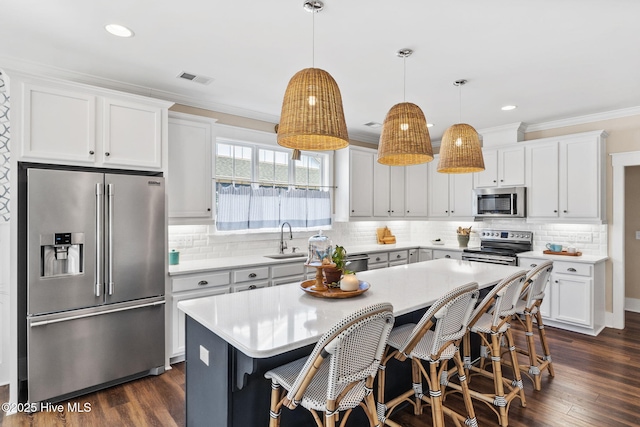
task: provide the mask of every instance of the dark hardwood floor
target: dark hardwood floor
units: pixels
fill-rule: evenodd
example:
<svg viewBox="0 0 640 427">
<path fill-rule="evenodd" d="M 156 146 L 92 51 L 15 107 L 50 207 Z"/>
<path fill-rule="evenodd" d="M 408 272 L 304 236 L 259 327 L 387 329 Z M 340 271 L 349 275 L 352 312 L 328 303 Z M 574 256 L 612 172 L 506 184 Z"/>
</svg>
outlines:
<svg viewBox="0 0 640 427">
<path fill-rule="evenodd" d="M 516 399 L 509 412 L 510 427 L 579 426 L 640 426 L 640 313 L 627 312 L 625 330 L 606 329 L 596 338 L 547 327 L 556 376 L 551 378 L 544 374 L 542 391 L 534 391 L 531 382 L 525 379 L 527 406 L 522 408 Z M 157 377 L 149 377 L 80 397 L 69 403 L 91 404 L 91 412 L 69 412 L 65 401 L 63 413 L 41 412 L 33 414 L 19 414 L 6 417 L 0 412 L 0 424 L 4 426 L 185 426 L 184 385 L 184 363 L 174 365 L 173 369 Z M 416 417 L 406 408 L 391 418 L 408 427 L 422 427 L 432 425 L 429 413 Z M 497 418 L 484 404 L 474 403 L 479 426 L 497 426 Z M 8 387 L 0 387 L 0 403 L 8 400 Z M 447 398 L 447 405 L 460 406 L 460 399 L 454 395 Z M 264 427 L 269 421 L 266 413 Z"/>
</svg>

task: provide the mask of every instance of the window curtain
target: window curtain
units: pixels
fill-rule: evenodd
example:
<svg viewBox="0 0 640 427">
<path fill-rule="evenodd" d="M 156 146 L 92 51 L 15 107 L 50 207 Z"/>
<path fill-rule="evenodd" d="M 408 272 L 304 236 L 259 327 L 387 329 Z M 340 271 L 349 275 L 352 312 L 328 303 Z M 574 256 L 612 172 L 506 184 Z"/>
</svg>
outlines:
<svg viewBox="0 0 640 427">
<path fill-rule="evenodd" d="M 308 228 L 331 225 L 331 203 L 330 192 L 317 190 L 271 188 L 267 187 L 253 188 L 248 185 L 237 185 L 217 183 L 217 190 L 218 205 L 216 226 L 219 231 L 228 231 L 279 227 L 282 222 L 289 222 L 292 227 Z"/>
<path fill-rule="evenodd" d="M 270 228 L 274 228 L 278 227 L 280 223 L 279 218 L 279 189 L 275 188 L 263 188 L 252 189 L 249 211 L 249 229 Z"/>
<path fill-rule="evenodd" d="M 289 189 L 281 191 L 280 206 L 280 222 L 289 222 L 292 227 L 306 227 L 307 219 L 307 190 L 301 189 Z"/>
<path fill-rule="evenodd" d="M 329 191 L 311 190 L 307 190 L 307 228 L 327 225 L 331 225 L 331 201 Z"/>
<path fill-rule="evenodd" d="M 226 231 L 231 230 L 240 230 L 247 229 L 249 225 L 249 213 L 251 190 L 250 186 L 239 186 L 218 184 L 218 200 L 217 223 L 217 229 Z"/>
</svg>

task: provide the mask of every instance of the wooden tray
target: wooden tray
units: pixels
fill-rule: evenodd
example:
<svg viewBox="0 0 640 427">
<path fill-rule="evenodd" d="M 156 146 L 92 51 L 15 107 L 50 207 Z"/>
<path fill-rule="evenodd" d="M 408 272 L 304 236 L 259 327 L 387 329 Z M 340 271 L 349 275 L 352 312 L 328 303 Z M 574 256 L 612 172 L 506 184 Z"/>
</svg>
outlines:
<svg viewBox="0 0 640 427">
<path fill-rule="evenodd" d="M 326 298 L 347 298 L 354 297 L 361 294 L 365 292 L 370 288 L 370 283 L 363 281 L 359 280 L 359 288 L 354 291 L 344 291 L 339 288 L 329 288 L 324 291 L 317 291 L 311 288 L 316 284 L 316 280 L 307 280 L 300 283 L 300 286 L 302 290 L 315 297 Z"/>
<path fill-rule="evenodd" d="M 571 253 L 570 253 L 566 251 L 557 252 L 548 250 L 544 250 L 543 253 L 545 254 L 554 255 L 573 256 L 581 256 L 582 254 L 581 252 Z"/>
</svg>

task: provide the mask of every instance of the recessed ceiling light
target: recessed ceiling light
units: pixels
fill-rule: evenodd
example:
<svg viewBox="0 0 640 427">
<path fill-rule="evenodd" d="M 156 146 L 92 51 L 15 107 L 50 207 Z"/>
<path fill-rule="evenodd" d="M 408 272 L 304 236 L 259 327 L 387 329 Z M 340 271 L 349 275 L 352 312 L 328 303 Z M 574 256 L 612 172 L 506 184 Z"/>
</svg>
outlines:
<svg viewBox="0 0 640 427">
<path fill-rule="evenodd" d="M 508 111 L 513 110 L 517 108 L 517 106 L 513 105 L 506 105 L 501 108 L 504 111 Z"/>
<path fill-rule="evenodd" d="M 117 24 L 106 24 L 105 29 L 111 34 L 120 37 L 129 38 L 127 37 L 132 37 L 134 36 L 134 32 L 130 29 L 124 26 Z"/>
<path fill-rule="evenodd" d="M 378 122 L 368 122 L 363 125 L 373 128 L 378 128 L 382 126 L 382 124 Z"/>
<path fill-rule="evenodd" d="M 427 127 L 429 128 L 434 126 L 434 124 L 432 123 L 427 123 Z"/>
</svg>

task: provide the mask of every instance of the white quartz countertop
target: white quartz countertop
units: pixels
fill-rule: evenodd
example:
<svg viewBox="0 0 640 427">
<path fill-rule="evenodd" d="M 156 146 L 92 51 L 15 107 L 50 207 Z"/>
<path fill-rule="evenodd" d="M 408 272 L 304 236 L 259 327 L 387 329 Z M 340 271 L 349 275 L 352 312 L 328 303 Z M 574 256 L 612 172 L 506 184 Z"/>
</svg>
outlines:
<svg viewBox="0 0 640 427">
<path fill-rule="evenodd" d="M 169 274 L 171 276 L 203 272 L 221 269 L 240 268 L 249 266 L 272 265 L 283 263 L 297 262 L 304 262 L 305 257 L 280 259 L 275 259 L 260 255 L 248 255 L 246 256 L 224 257 L 212 259 L 186 261 L 182 261 L 177 265 L 169 265 Z M 349 254 L 384 252 L 417 248 L 439 249 L 457 251 L 461 251 L 464 249 L 457 246 L 447 245 L 435 245 L 431 243 L 423 243 L 409 242 L 386 245 L 373 244 L 369 245 L 349 246 L 345 246 Z"/>
<path fill-rule="evenodd" d="M 606 261 L 608 258 L 607 256 L 599 255 L 582 255 L 578 256 L 558 255 L 554 255 L 544 254 L 543 251 L 530 251 L 528 252 L 523 252 L 516 255 L 520 258 L 533 258 L 549 260 L 556 261 L 561 261 L 581 263 L 588 263 L 593 264 Z"/>
<path fill-rule="evenodd" d="M 370 290 L 354 298 L 338 299 L 325 299 L 312 296 L 303 291 L 297 283 L 182 301 L 177 304 L 179 309 L 250 357 L 265 358 L 284 353 L 317 342 L 321 335 L 341 318 L 364 306 L 382 302 L 390 302 L 394 307 L 394 314 L 398 316 L 430 306 L 443 294 L 456 287 L 475 281 L 482 287 L 490 286 L 522 268 L 516 267 L 446 259 L 441 259 L 382 269 L 359 272 L 357 278 L 370 284 Z"/>
</svg>

